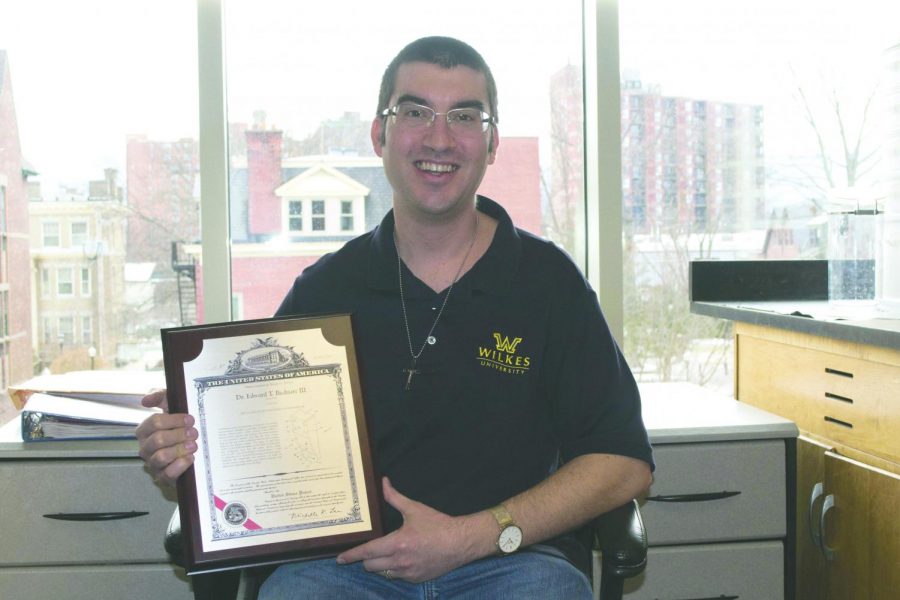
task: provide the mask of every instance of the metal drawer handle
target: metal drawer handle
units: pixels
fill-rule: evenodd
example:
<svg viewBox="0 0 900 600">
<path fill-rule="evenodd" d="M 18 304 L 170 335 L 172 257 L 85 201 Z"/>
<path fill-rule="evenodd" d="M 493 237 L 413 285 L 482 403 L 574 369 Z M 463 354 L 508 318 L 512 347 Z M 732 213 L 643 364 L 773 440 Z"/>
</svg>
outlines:
<svg viewBox="0 0 900 600">
<path fill-rule="evenodd" d="M 739 495 L 742 491 L 724 491 L 720 492 L 701 493 L 689 494 L 663 495 L 652 496 L 647 498 L 648 501 L 675 503 L 700 502 L 718 500 Z"/>
<path fill-rule="evenodd" d="M 825 497 L 820 518 L 819 529 L 819 533 L 821 540 L 821 549 L 827 561 L 831 561 L 835 559 L 836 555 L 836 551 L 827 545 L 825 539 L 825 528 L 826 514 L 830 509 L 835 507 L 835 498 L 833 494 L 830 494 Z"/>
<path fill-rule="evenodd" d="M 808 528 L 813 542 L 816 547 L 822 550 L 822 541 L 819 527 L 815 525 L 814 516 L 814 506 L 816 502 L 824 493 L 824 486 L 822 482 L 818 482 L 813 487 L 809 498 L 808 517 Z"/>
<path fill-rule="evenodd" d="M 723 595 L 719 595 L 719 596 L 698 598 L 700 597 L 692 598 L 686 598 L 681 600 L 739 600 L 740 596 L 736 595 L 728 595 L 730 596 Z"/>
<path fill-rule="evenodd" d="M 148 515 L 150 512 L 142 511 L 129 511 L 127 512 L 113 512 L 91 513 L 64 513 L 44 514 L 43 517 L 56 520 L 69 521 L 106 521 L 128 519 Z"/>
</svg>

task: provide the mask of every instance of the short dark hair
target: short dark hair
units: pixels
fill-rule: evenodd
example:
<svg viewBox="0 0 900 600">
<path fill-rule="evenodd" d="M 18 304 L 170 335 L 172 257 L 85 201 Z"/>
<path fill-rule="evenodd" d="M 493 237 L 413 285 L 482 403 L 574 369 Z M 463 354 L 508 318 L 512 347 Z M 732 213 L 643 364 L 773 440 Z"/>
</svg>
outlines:
<svg viewBox="0 0 900 600">
<path fill-rule="evenodd" d="M 473 48 L 467 44 L 454 38 L 438 36 L 432 36 L 418 39 L 405 46 L 390 63 L 386 69 L 382 78 L 376 114 L 378 118 L 387 107 L 395 88 L 397 71 L 401 65 L 413 62 L 422 62 L 439 65 L 447 70 L 461 65 L 471 68 L 483 74 L 486 80 L 489 105 L 486 110 L 494 117 L 494 123 L 498 121 L 496 84 L 490 69 L 481 55 Z"/>
</svg>

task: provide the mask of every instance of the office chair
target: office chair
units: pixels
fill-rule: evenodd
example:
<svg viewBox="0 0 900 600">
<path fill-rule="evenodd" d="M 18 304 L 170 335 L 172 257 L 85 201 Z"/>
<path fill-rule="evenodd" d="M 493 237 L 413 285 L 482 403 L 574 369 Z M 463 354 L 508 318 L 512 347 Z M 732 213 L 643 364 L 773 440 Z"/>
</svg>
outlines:
<svg viewBox="0 0 900 600">
<path fill-rule="evenodd" d="M 600 569 L 599 600 L 621 600 L 625 579 L 636 576 L 644 570 L 646 563 L 647 539 L 637 502 L 633 500 L 598 517 L 590 525 L 595 542 L 593 547 L 600 555 Z M 260 584 L 273 568 L 260 567 L 191 576 L 195 600 L 255 600 Z M 175 565 L 183 566 L 183 542 L 181 534 L 179 512 L 176 508 L 166 532 L 164 546 Z"/>
</svg>

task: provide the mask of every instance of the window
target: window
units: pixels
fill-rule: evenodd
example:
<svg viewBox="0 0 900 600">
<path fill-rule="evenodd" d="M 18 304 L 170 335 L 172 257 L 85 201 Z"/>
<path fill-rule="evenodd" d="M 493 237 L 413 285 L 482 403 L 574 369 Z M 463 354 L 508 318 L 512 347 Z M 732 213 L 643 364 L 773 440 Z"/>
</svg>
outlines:
<svg viewBox="0 0 900 600">
<path fill-rule="evenodd" d="M 344 232 L 353 231 L 354 229 L 353 202 L 348 200 L 341 200 L 341 231 Z"/>
<path fill-rule="evenodd" d="M 86 297 L 91 295 L 91 269 L 83 266 L 80 270 L 81 280 L 81 295 Z"/>
<path fill-rule="evenodd" d="M 218 284 L 203 276 L 206 286 L 221 285 L 221 292 L 203 294 L 221 308 L 230 293 L 242 293 L 244 319 L 270 316 L 287 290 L 291 279 L 325 252 L 335 251 L 352 236 L 374 228 L 391 207 L 392 193 L 369 137 L 382 72 L 405 43 L 431 33 L 416 11 L 391 11 L 389 18 L 379 4 L 360 0 L 347 3 L 296 3 L 267 0 L 229 0 L 224 15 L 224 49 L 227 96 L 210 105 L 211 110 L 227 105 L 228 162 L 216 176 L 229 181 L 230 231 L 220 234 L 230 239 L 230 288 L 226 277 Z M 584 265 L 584 92 L 581 0 L 534 3 L 527 11 L 511 11 L 502 3 L 461 0 L 440 17 L 440 33 L 464 39 L 483 54 L 497 80 L 499 95 L 499 128 L 503 140 L 495 164 L 490 166 L 480 192 L 501 202 L 521 228 L 552 238 Z M 384 37 L 372 23 L 391 22 L 392 36 Z M 214 53 L 222 42 L 201 40 L 200 47 Z M 353 49 L 326 41 L 354 38 Z M 513 181 L 518 192 L 508 192 Z"/>
<path fill-rule="evenodd" d="M 722 2 L 715 0 L 619 0 L 620 61 L 622 85 L 623 136 L 627 120 L 624 107 L 645 105 L 652 96 L 672 117 L 664 120 L 673 131 L 656 131 L 648 121 L 642 139 L 632 138 L 627 153 L 622 154 L 623 171 L 647 180 L 646 190 L 655 187 L 653 172 L 627 170 L 642 158 L 661 151 L 674 153 L 662 175 L 666 192 L 658 208 L 648 195 L 645 228 L 623 205 L 624 241 L 625 353 L 639 381 L 689 380 L 726 390 L 732 386 L 730 327 L 726 322 L 689 314 L 688 265 L 694 259 L 824 258 L 823 219 L 829 199 L 839 188 L 875 188 L 890 196 L 900 180 L 900 162 L 887 160 L 884 148 L 897 147 L 897 127 L 883 126 L 885 107 L 897 105 L 898 76 L 888 66 L 887 55 L 900 49 L 900 5 L 872 0 L 848 3 L 835 0 L 782 2 Z M 640 73 L 640 86 L 634 85 L 632 73 Z M 790 240 L 776 247 L 769 239 Z"/>
<path fill-rule="evenodd" d="M 303 231 L 303 208 L 302 210 L 303 203 L 299 200 L 291 200 L 288 203 L 289 218 L 288 216 L 288 229 L 292 232 L 298 232 Z"/>
<path fill-rule="evenodd" d="M 68 316 L 59 317 L 58 326 L 60 350 L 62 351 L 64 346 L 69 346 L 73 345 L 75 337 L 74 332 L 74 324 L 75 320 L 74 317 Z"/>
<path fill-rule="evenodd" d="M 56 270 L 57 278 L 57 296 L 71 296 L 74 294 L 73 281 L 73 270 L 70 268 L 61 268 Z"/>
<path fill-rule="evenodd" d="M 70 226 L 70 245 L 73 247 L 81 247 L 88 241 L 88 224 L 85 222 L 73 222 Z"/>
<path fill-rule="evenodd" d="M 312 226 L 312 231 L 326 231 L 325 200 L 313 200 L 311 203 L 312 208 L 311 212 L 312 216 L 311 222 Z"/>
<path fill-rule="evenodd" d="M 45 349 L 56 342 L 55 331 L 53 325 L 53 319 L 45 315 L 42 319 L 42 338 Z"/>
<path fill-rule="evenodd" d="M 46 222 L 42 224 L 43 238 L 43 247 L 60 247 L 60 225 L 56 222 Z"/>
<path fill-rule="evenodd" d="M 81 320 L 81 343 L 84 345 L 88 345 L 92 344 L 93 340 L 92 323 L 92 318 L 89 316 L 83 316 Z"/>
<path fill-rule="evenodd" d="M 8 205 L 23 209 L 9 212 L 10 244 L 19 244 L 9 271 L 22 279 L 11 284 L 11 291 L 35 289 L 32 299 L 11 297 L 11 323 L 17 328 L 10 353 L 12 379 L 23 381 L 45 367 L 52 372 L 88 367 L 74 359 L 56 360 L 61 352 L 58 327 L 63 326 L 66 343 L 80 344 L 90 335 L 100 365 L 126 364 L 133 369 L 156 363 L 130 358 L 151 355 L 159 344 L 159 328 L 180 324 L 178 281 L 172 269 L 172 242 L 188 245 L 200 242 L 199 213 L 197 22 L 198 1 L 156 0 L 151 3 L 125 3 L 114 0 L 82 0 L 72 3 L 37 0 L 4 0 L 0 22 L 0 74 L 5 79 L 0 92 L 0 147 L 6 151 L 0 165 L 0 178 L 6 177 Z M 55 110 L 62 90 L 86 90 L 85 94 L 65 94 L 68 111 Z M 48 39 L 65 52 L 51 59 L 47 52 Z M 93 335 L 84 313 L 99 325 Z M 193 288 L 183 295 L 196 305 Z M 73 69 L 73 65 L 91 65 L 91 69 Z M 6 109 L 14 99 L 14 114 Z M 77 85 L 71 77 L 78 70 Z"/>
</svg>

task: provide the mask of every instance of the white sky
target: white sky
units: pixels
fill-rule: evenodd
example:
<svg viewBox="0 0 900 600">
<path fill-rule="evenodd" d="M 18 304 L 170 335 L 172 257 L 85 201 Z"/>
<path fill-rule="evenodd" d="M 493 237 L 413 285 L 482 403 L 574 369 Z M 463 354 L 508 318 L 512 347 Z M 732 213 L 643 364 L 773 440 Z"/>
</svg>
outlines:
<svg viewBox="0 0 900 600">
<path fill-rule="evenodd" d="M 455 35 L 473 44 L 492 66 L 500 92 L 501 134 L 534 136 L 546 127 L 549 76 L 570 61 L 580 62 L 580 3 L 574 0 L 515 3 L 460 0 L 449 4 L 426 3 L 421 10 L 406 9 L 404 4 L 367 1 L 229 0 L 227 46 L 230 121 L 251 122 L 254 109 L 266 109 L 269 122 L 300 138 L 311 131 L 320 120 L 356 110 L 366 117 L 373 113 L 382 69 L 401 46 L 416 37 L 433 34 Z M 196 8 L 192 0 L 4 0 L 0 6 L 0 48 L 8 51 L 24 155 L 47 180 L 82 182 L 100 177 L 105 166 L 123 167 L 126 133 L 144 133 L 157 140 L 197 137 Z M 660 83 L 664 94 L 766 105 L 766 155 L 778 154 L 777 143 L 792 148 L 809 133 L 800 126 L 791 96 L 795 81 L 787 67 L 789 61 L 806 87 L 820 96 L 833 84 L 845 95 L 847 106 L 857 105 L 875 83 L 883 49 L 900 42 L 900 2 L 882 0 L 620 0 L 622 69 L 638 71 L 643 81 Z"/>
</svg>

